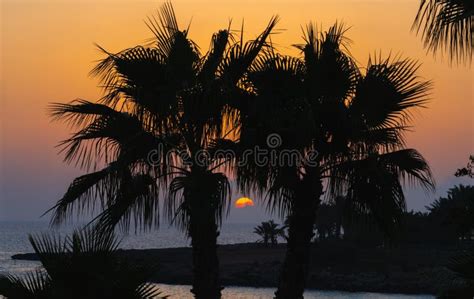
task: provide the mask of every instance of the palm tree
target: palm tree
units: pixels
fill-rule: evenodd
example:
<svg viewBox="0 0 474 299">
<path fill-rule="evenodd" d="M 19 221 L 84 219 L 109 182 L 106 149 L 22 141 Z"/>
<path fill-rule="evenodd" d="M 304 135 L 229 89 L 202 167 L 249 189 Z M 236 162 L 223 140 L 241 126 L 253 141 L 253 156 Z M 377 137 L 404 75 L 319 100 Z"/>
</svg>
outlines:
<svg viewBox="0 0 474 299">
<path fill-rule="evenodd" d="M 262 192 L 268 190 L 266 197 L 270 210 L 277 211 L 283 216 L 288 214 L 289 224 L 288 247 L 276 294 L 276 298 L 302 298 L 309 264 L 310 248 L 316 214 L 324 193 L 333 198 L 339 195 L 347 195 L 346 206 L 362 211 L 369 211 L 387 233 L 393 232 L 405 207 L 405 200 L 402 188 L 403 181 L 418 183 L 428 188 L 433 187 L 430 170 L 423 158 L 416 150 L 405 148 L 403 133 L 410 118 L 410 109 L 423 106 L 431 83 L 420 81 L 416 75 L 418 64 L 408 59 L 378 57 L 370 60 L 365 72 L 361 71 L 347 52 L 348 41 L 344 36 L 345 28 L 337 23 L 329 31 L 318 35 L 315 28 L 309 24 L 305 37 L 305 44 L 298 46 L 303 54 L 303 59 L 283 56 L 271 51 L 255 65 L 248 77 L 252 83 L 254 94 L 253 106 L 240 112 L 247 117 L 242 117 L 240 142 L 243 147 L 258 145 L 276 153 L 277 160 L 264 166 L 253 163 L 248 163 L 239 168 L 239 184 L 244 192 L 256 188 Z M 297 151 L 303 159 L 297 164 L 290 165 L 285 162 L 287 150 Z M 264 143 L 269 133 L 281 137 L 278 147 Z"/>
<path fill-rule="evenodd" d="M 229 29 L 221 30 L 213 35 L 209 51 L 203 56 L 193 41 L 188 38 L 188 29 L 180 30 L 171 4 L 167 3 L 162 7 L 158 17 L 149 18 L 147 24 L 155 36 L 154 43 L 151 47 L 137 46 L 115 54 L 104 51 L 107 56 L 91 73 L 101 76 L 105 95 L 98 104 L 82 100 L 67 104 L 55 104 L 51 106 L 53 117 L 64 120 L 80 129 L 62 143 L 67 162 L 75 161 L 88 169 L 106 165 L 101 170 L 92 172 L 74 180 L 65 194 L 52 209 L 54 213 L 52 223 L 57 225 L 70 217 L 74 211 L 85 213 L 98 207 L 102 210 L 92 223 L 102 230 L 109 230 L 119 225 L 127 231 L 131 221 L 139 228 L 150 229 L 159 225 L 159 200 L 160 190 L 166 192 L 166 214 L 171 221 L 187 232 L 191 239 L 193 251 L 193 292 L 197 298 L 220 298 L 219 265 L 216 251 L 217 247 L 218 228 L 229 207 L 230 186 L 226 174 L 218 171 L 230 166 L 230 158 L 213 155 L 225 142 L 225 137 L 232 134 L 233 123 L 238 119 L 237 108 L 237 99 L 246 95 L 248 87 L 245 83 L 246 73 L 260 53 L 267 45 L 266 40 L 277 23 L 277 18 L 272 18 L 265 30 L 252 41 L 243 42 L 243 32 L 238 40 L 233 37 Z"/>
<path fill-rule="evenodd" d="M 421 33 L 424 40 L 424 44 L 427 49 L 435 53 L 439 50 L 446 50 L 452 59 L 458 62 L 465 61 L 471 62 L 474 46 L 473 30 L 474 26 L 474 3 L 470 0 L 421 0 L 417 15 L 412 28 L 417 30 L 417 33 Z"/>
<path fill-rule="evenodd" d="M 284 232 L 285 228 L 284 226 L 281 227 L 276 223 L 272 220 L 270 220 L 266 222 L 262 222 L 261 224 L 254 228 L 254 233 L 260 236 L 262 239 L 257 242 L 263 243 L 267 247 L 270 243 L 272 246 L 278 244 L 278 237 L 280 236 L 284 236 Z"/>
<path fill-rule="evenodd" d="M 143 299 L 162 298 L 158 289 L 153 285 L 145 282 L 153 270 L 135 266 L 119 258 L 116 253 L 119 243 L 112 233 L 101 234 L 89 229 L 82 231 L 77 231 L 70 237 L 63 239 L 57 236 L 46 235 L 30 236 L 30 242 L 39 258 L 44 269 L 18 277 L 12 275 L 0 276 L 0 293 L 10 299 L 52 299 L 69 298 L 73 299 L 90 298 L 130 298 Z"/>
</svg>

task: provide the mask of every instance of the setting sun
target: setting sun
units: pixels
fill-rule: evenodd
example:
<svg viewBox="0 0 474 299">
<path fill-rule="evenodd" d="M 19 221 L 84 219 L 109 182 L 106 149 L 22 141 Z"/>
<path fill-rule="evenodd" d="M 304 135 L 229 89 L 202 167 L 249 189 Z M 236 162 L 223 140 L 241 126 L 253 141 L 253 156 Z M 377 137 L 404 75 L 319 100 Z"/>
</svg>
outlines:
<svg viewBox="0 0 474 299">
<path fill-rule="evenodd" d="M 244 208 L 248 206 L 254 206 L 253 200 L 249 198 L 245 197 L 241 197 L 235 201 L 235 207 L 238 208 Z"/>
</svg>

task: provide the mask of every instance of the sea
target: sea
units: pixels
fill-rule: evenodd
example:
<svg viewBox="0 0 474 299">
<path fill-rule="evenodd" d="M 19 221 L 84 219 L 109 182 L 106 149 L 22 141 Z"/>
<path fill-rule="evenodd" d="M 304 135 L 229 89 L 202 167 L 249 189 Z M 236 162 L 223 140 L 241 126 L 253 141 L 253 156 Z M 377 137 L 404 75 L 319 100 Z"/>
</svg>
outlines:
<svg viewBox="0 0 474 299">
<path fill-rule="evenodd" d="M 57 234 L 63 236 L 70 233 L 81 224 L 63 226 L 55 229 L 50 228 L 47 222 L 15 222 L 11 221 L 5 222 L 0 222 L 0 274 L 10 274 L 21 275 L 41 267 L 40 263 L 36 261 L 13 260 L 10 256 L 20 253 L 29 253 L 34 252 L 28 240 L 28 234 L 39 234 L 52 231 Z M 121 241 L 120 247 L 124 249 L 138 249 L 184 247 L 190 246 L 190 240 L 175 228 L 164 225 L 156 231 L 141 233 L 132 232 L 120 235 Z M 327 299 L 331 298 L 370 299 L 415 299 L 436 298 L 430 295 L 413 295 L 370 293 L 358 293 L 335 291 L 306 290 L 305 299 L 316 298 Z M 255 242 L 259 238 L 252 231 L 256 224 L 238 223 L 225 223 L 221 229 L 219 244 L 229 244 Z M 223 292 L 223 299 L 268 299 L 273 298 L 274 288 L 258 288 L 226 286 Z M 156 284 L 159 289 L 171 299 L 185 299 L 192 298 L 189 285 L 174 285 Z"/>
</svg>

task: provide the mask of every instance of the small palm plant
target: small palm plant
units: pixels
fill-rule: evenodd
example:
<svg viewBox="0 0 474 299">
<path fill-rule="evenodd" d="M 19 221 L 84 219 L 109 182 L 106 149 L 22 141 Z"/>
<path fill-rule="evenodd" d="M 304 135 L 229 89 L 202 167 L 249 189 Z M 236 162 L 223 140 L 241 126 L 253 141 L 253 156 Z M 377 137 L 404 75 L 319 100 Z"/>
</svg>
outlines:
<svg viewBox="0 0 474 299">
<path fill-rule="evenodd" d="M 141 299 L 162 298 L 158 289 L 145 281 L 151 273 L 151 268 L 138 267 L 118 258 L 116 251 L 119 243 L 113 233 L 99 233 L 91 229 L 75 231 L 71 237 L 62 238 L 45 234 L 29 237 L 31 245 L 41 261 L 43 269 L 30 273 L 23 277 L 8 275 L 0 276 L 0 294 L 5 296 L 9 299 L 44 299 L 69 298 L 73 299 L 86 298 L 130 298 Z"/>
<path fill-rule="evenodd" d="M 259 225 L 254 228 L 254 233 L 259 235 L 262 238 L 257 242 L 262 243 L 266 246 L 273 245 L 271 246 L 278 244 L 278 237 L 284 237 L 285 235 L 285 227 L 280 225 L 276 223 L 272 220 L 270 220 L 266 222 L 263 222 Z"/>
</svg>

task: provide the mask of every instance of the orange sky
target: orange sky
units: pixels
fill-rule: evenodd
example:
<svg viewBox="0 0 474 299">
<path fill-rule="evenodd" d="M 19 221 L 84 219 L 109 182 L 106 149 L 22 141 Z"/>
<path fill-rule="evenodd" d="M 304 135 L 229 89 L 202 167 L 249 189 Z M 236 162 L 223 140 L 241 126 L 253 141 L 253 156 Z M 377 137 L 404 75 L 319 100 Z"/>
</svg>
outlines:
<svg viewBox="0 0 474 299">
<path fill-rule="evenodd" d="M 47 103 L 54 101 L 69 101 L 78 97 L 94 101 L 101 94 L 95 79 L 87 76 L 100 54 L 93 45 L 94 41 L 111 51 L 117 51 L 143 42 L 151 36 L 143 21 L 147 15 L 152 15 L 162 2 L 157 1 L 109 0 L 98 1 L 86 0 L 65 1 L 55 0 L 2 0 L 1 5 L 1 40 L 0 167 L 0 219 L 35 218 L 57 200 L 73 177 L 81 173 L 78 169 L 63 164 L 54 146 L 71 131 L 63 125 L 49 122 L 46 112 Z M 192 19 L 190 36 L 205 50 L 209 44 L 211 33 L 226 27 L 232 17 L 234 30 L 240 29 L 241 21 L 245 17 L 246 37 L 253 37 L 263 28 L 273 14 L 278 14 L 281 18 L 278 28 L 284 30 L 271 38 L 284 53 L 297 54 L 289 45 L 301 42 L 301 26 L 312 20 L 326 28 L 336 20 L 341 20 L 352 27 L 347 35 L 354 41 L 351 51 L 361 65 L 365 65 L 369 54 L 380 50 L 384 53 L 401 53 L 405 56 L 417 59 L 423 63 L 420 75 L 435 82 L 435 87 L 429 107 L 416 115 L 414 132 L 408 135 L 409 145 L 421 151 L 430 162 L 439 185 L 439 195 L 444 193 L 447 187 L 462 180 L 453 178 L 452 174 L 457 167 L 466 164 L 469 153 L 474 153 L 474 124 L 473 71 L 465 66 L 450 67 L 446 60 L 435 59 L 424 51 L 420 39 L 409 31 L 419 0 L 335 0 L 183 1 L 177 0 L 173 2 L 181 25 L 186 27 Z M 426 196 L 413 192 L 408 195 L 409 207 L 419 209 L 433 200 L 434 195 Z"/>
</svg>

